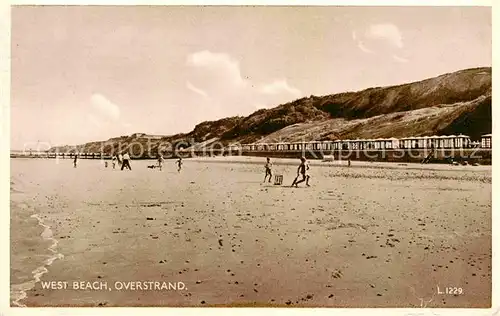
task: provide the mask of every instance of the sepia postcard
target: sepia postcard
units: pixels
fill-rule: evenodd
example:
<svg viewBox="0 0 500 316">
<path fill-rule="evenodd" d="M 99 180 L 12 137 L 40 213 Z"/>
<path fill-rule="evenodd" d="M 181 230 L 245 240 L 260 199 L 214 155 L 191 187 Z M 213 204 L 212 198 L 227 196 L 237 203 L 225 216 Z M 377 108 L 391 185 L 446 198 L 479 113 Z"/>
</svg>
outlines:
<svg viewBox="0 0 500 316">
<path fill-rule="evenodd" d="M 325 308 L 324 313 L 334 313 L 337 309 L 374 308 L 386 316 L 384 309 L 404 309 L 404 315 L 443 315 L 445 309 L 467 309 L 466 315 L 494 315 L 492 176 L 493 127 L 492 120 L 492 6 L 376 6 L 336 5 L 11 5 L 10 10 L 10 154 L 5 167 L 10 171 L 9 220 L 9 313 L 41 307 L 91 307 L 96 315 L 113 307 L 149 307 L 234 308 L 273 311 Z"/>
</svg>

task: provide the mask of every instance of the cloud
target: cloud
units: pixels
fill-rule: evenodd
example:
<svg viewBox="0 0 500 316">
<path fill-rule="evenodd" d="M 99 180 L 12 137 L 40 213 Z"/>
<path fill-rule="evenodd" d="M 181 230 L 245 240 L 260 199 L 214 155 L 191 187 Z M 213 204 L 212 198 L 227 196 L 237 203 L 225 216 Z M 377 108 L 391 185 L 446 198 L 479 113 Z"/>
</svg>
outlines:
<svg viewBox="0 0 500 316">
<path fill-rule="evenodd" d="M 404 46 L 403 41 L 403 36 L 399 29 L 396 25 L 389 23 L 382 23 L 378 24 L 373 24 L 366 27 L 364 31 L 358 34 L 354 29 L 351 33 L 352 38 L 360 51 L 369 54 L 374 54 L 388 58 L 392 58 L 395 62 L 404 63 L 408 62 L 408 59 L 401 57 L 399 53 Z"/>
<path fill-rule="evenodd" d="M 108 99 L 103 95 L 99 93 L 91 94 L 90 101 L 90 108 L 91 110 L 86 113 L 86 125 L 90 124 L 90 130 L 86 129 L 81 129 L 86 136 L 96 135 L 91 137 L 98 138 L 115 137 L 118 135 L 124 135 L 131 134 L 133 127 L 133 125 L 124 121 L 121 116 L 120 107 Z"/>
<path fill-rule="evenodd" d="M 301 93 L 301 91 L 297 89 L 290 86 L 285 79 L 281 79 L 265 85 L 260 88 L 260 91 L 265 94 L 269 94 L 273 95 L 280 94 L 288 94 L 296 96 L 299 96 Z"/>
<path fill-rule="evenodd" d="M 358 48 L 362 51 L 369 54 L 373 53 L 373 51 L 367 48 L 366 47 L 363 43 L 362 41 L 358 41 L 357 44 Z"/>
<path fill-rule="evenodd" d="M 98 127 L 102 126 L 103 121 L 99 119 L 96 115 L 92 114 L 88 113 L 90 114 L 87 114 L 87 119 L 93 126 L 94 127 Z"/>
<path fill-rule="evenodd" d="M 120 116 L 120 108 L 115 104 L 110 101 L 102 95 L 97 93 L 91 96 L 91 105 L 97 112 L 96 114 L 106 119 L 110 120 L 115 121 L 119 120 Z"/>
<path fill-rule="evenodd" d="M 363 42 L 364 41 L 359 40 L 357 35 L 355 31 L 352 31 L 352 38 L 356 43 L 358 48 L 362 51 L 369 54 L 373 53 L 373 51 L 367 48 Z"/>
<path fill-rule="evenodd" d="M 193 92 L 204 97 L 208 97 L 208 95 L 205 91 L 194 86 L 191 82 L 187 81 L 186 83 L 186 87 Z"/>
<path fill-rule="evenodd" d="M 399 48 L 403 48 L 403 38 L 401 33 L 399 29 L 396 25 L 389 23 L 384 23 L 382 24 L 374 24 L 370 26 L 365 34 L 367 38 L 376 39 L 380 39 L 385 40 L 389 43 L 395 47 Z"/>
<path fill-rule="evenodd" d="M 240 87 L 245 85 L 245 80 L 242 79 L 239 63 L 227 54 L 223 53 L 215 53 L 205 50 L 188 55 L 187 62 L 188 66 L 200 68 L 212 72 L 216 71 L 219 78 L 232 86 Z"/>
<path fill-rule="evenodd" d="M 256 82 L 243 75 L 238 61 L 227 53 L 216 53 L 205 50 L 188 55 L 186 62 L 188 66 L 186 87 L 195 94 L 204 96 L 204 101 L 197 98 L 191 101 L 199 108 L 195 115 L 200 115 L 200 119 L 216 119 L 228 116 L 241 115 L 248 115 L 260 108 L 273 106 L 296 99 L 302 92 L 288 83 L 286 79 L 277 79 L 266 82 Z"/>
<path fill-rule="evenodd" d="M 395 61 L 402 63 L 407 63 L 409 60 L 405 58 L 401 57 L 397 55 L 394 55 L 392 56 Z"/>
</svg>

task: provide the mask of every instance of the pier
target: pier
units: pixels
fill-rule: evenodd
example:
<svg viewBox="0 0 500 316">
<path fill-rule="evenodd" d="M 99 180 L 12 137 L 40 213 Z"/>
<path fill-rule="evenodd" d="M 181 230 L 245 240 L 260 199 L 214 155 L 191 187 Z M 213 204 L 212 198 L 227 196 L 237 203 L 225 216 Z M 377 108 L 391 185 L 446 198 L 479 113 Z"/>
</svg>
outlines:
<svg viewBox="0 0 500 316">
<path fill-rule="evenodd" d="M 57 158 L 62 159 L 74 159 L 76 153 L 64 153 L 52 152 L 44 151 L 46 152 L 24 151 L 10 151 L 10 158 L 38 158 L 53 159 Z M 78 159 L 111 159 L 111 155 L 107 155 L 99 152 L 97 153 L 78 153 Z"/>
</svg>

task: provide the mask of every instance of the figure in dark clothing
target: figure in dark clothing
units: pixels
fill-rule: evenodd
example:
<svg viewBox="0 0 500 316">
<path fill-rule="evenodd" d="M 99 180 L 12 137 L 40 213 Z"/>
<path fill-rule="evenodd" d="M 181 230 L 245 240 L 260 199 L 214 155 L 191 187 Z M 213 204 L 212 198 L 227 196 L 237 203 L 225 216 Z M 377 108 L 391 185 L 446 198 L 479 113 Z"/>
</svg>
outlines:
<svg viewBox="0 0 500 316">
<path fill-rule="evenodd" d="M 125 153 L 123 156 L 123 160 L 121 170 L 125 169 L 123 168 L 129 168 L 127 169 L 132 170 L 130 164 L 130 157 L 128 153 Z"/>
<path fill-rule="evenodd" d="M 176 161 L 176 163 L 178 166 L 178 172 L 180 173 L 181 171 L 183 162 L 182 161 L 182 157 L 178 157 L 180 158 Z"/>
<path fill-rule="evenodd" d="M 267 163 L 265 165 L 265 176 L 264 181 L 265 183 L 267 178 L 269 175 L 269 181 L 268 179 L 269 184 L 271 182 L 272 174 L 272 163 L 270 162 L 270 158 L 267 158 Z"/>
<path fill-rule="evenodd" d="M 297 171 L 297 176 L 294 180 L 291 186 L 294 187 L 292 186 L 298 187 L 298 184 L 303 182 L 306 181 L 306 185 L 310 187 L 309 183 L 310 175 L 308 175 L 309 165 L 306 160 L 305 157 L 301 157 L 301 163 L 298 168 Z M 298 181 L 299 176 L 302 176 L 302 179 Z"/>
</svg>

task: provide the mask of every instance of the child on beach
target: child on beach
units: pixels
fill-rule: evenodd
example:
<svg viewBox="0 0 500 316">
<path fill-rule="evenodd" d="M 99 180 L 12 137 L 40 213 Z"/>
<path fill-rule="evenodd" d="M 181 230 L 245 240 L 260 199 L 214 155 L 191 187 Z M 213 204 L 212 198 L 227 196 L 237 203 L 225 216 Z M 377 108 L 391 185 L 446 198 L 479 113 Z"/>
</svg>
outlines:
<svg viewBox="0 0 500 316">
<path fill-rule="evenodd" d="M 178 171 L 180 174 L 180 172 L 182 168 L 182 159 L 180 156 L 179 158 L 176 162 L 176 163 L 178 166 Z"/>
<path fill-rule="evenodd" d="M 158 154 L 158 166 L 160 171 L 162 171 L 162 167 L 164 160 L 163 156 L 162 154 Z"/>
<path fill-rule="evenodd" d="M 271 167 L 272 169 L 272 162 L 271 164 L 270 159 L 268 156 L 265 166 L 265 177 L 263 182 L 265 183 L 268 175 L 269 175 L 269 179 L 268 181 L 270 184 L 272 176 L 272 172 Z"/>
<path fill-rule="evenodd" d="M 74 168 L 78 167 L 77 166 L 77 158 L 78 160 L 77 156 L 78 158 L 77 154 L 75 154 L 74 161 Z"/>
<path fill-rule="evenodd" d="M 298 184 L 303 182 L 306 181 L 306 185 L 309 187 L 310 186 L 309 183 L 310 175 L 308 175 L 309 165 L 306 161 L 305 157 L 301 157 L 301 163 L 298 168 L 297 171 L 297 176 L 294 180 L 291 186 L 293 187 L 295 184 L 295 187 L 298 187 Z M 300 175 L 302 175 L 302 179 L 298 181 L 296 180 L 298 179 Z"/>
<path fill-rule="evenodd" d="M 115 169 L 117 159 L 116 155 L 113 155 L 112 158 L 112 168 Z"/>
</svg>

